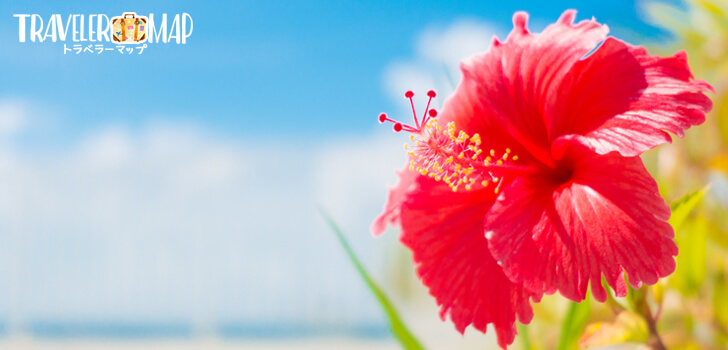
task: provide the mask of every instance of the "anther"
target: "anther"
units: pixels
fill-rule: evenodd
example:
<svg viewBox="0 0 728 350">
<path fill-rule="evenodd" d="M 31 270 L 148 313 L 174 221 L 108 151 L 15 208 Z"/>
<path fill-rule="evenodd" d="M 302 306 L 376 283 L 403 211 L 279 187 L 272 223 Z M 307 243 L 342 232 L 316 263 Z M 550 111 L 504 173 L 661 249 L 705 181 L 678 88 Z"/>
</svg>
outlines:
<svg viewBox="0 0 728 350">
<path fill-rule="evenodd" d="M 412 91 L 407 91 L 404 96 L 410 100 L 414 124 L 410 125 L 389 118 L 386 113 L 381 113 L 378 118 L 380 122 L 391 122 L 395 132 L 405 131 L 411 134 L 410 141 L 414 144 L 404 146 L 410 159 L 409 169 L 437 181 L 443 181 L 453 191 L 463 190 L 468 191 L 495 185 L 494 193 L 499 193 L 506 182 L 508 178 L 502 176 L 530 170 L 523 167 L 513 166 L 507 163 L 509 159 L 516 160 L 517 156 L 512 154 L 510 148 L 505 149 L 497 158 L 495 149 L 481 149 L 482 141 L 478 133 L 470 135 L 463 130 L 458 130 L 453 121 L 441 126 L 437 121 L 438 111 L 429 108 L 432 100 L 437 94 L 433 90 L 426 92 L 429 99 L 420 120 L 416 114 L 412 97 L 415 95 Z"/>
</svg>

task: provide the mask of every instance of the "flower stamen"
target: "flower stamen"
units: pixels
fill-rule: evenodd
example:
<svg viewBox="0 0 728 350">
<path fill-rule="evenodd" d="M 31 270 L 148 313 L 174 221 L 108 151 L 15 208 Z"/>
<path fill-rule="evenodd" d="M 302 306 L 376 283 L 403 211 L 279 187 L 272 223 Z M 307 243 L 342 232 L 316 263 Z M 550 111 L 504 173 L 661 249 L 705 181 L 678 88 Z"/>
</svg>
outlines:
<svg viewBox="0 0 728 350">
<path fill-rule="evenodd" d="M 496 184 L 495 193 L 499 193 L 504 183 L 503 178 L 507 175 L 516 175 L 532 171 L 531 168 L 512 164 L 518 159 L 518 155 L 512 155 L 511 148 L 507 148 L 497 157 L 496 149 L 491 149 L 486 153 L 481 149 L 482 141 L 479 134 L 470 135 L 462 130 L 457 130 L 455 123 L 451 121 L 443 128 L 436 119 L 437 111 L 428 107 L 436 94 L 432 89 L 428 94 L 429 98 L 426 109 L 421 121 L 417 118 L 412 98 L 415 94 L 411 91 L 407 91 L 404 96 L 410 100 L 415 127 L 389 118 L 385 113 L 380 114 L 379 119 L 381 123 L 388 121 L 394 124 L 394 130 L 398 132 L 403 130 L 410 133 L 410 141 L 414 144 L 404 144 L 410 158 L 409 170 L 445 183 L 455 192 L 461 189 L 470 190 L 488 187 L 491 183 Z"/>
</svg>

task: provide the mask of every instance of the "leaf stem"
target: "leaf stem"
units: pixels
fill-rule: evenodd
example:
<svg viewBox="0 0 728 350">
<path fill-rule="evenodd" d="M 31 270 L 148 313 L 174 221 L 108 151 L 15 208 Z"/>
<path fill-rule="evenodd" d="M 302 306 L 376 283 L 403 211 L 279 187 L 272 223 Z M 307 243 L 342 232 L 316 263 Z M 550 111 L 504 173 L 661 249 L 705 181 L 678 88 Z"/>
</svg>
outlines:
<svg viewBox="0 0 728 350">
<path fill-rule="evenodd" d="M 647 296 L 643 289 L 647 288 L 643 288 L 639 292 L 639 297 L 634 301 L 635 311 L 639 313 L 645 320 L 648 326 L 649 332 L 649 337 L 646 344 L 652 349 L 657 350 L 667 350 L 657 330 L 657 319 L 653 315 L 653 313 L 647 301 Z"/>
</svg>

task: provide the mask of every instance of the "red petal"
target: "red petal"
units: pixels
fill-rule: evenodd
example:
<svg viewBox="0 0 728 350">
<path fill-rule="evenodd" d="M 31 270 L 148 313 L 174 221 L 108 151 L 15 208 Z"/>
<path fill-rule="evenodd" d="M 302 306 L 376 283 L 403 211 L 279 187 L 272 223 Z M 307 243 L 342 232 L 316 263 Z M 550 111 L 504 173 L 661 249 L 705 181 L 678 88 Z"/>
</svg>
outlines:
<svg viewBox="0 0 728 350">
<path fill-rule="evenodd" d="M 445 126 L 449 121 L 454 121 L 458 130 L 463 130 L 469 135 L 480 134 L 482 142 L 480 148 L 486 151 L 493 149 L 499 154 L 507 148 L 511 149 L 513 155 L 518 155 L 522 163 L 529 164 L 533 162 L 532 151 L 521 142 L 513 137 L 505 124 L 493 111 L 488 99 L 484 99 L 479 85 L 475 80 L 465 77 L 456 90 L 445 102 L 438 118 L 440 125 Z M 541 149 L 542 153 L 546 154 L 546 149 Z"/>
<path fill-rule="evenodd" d="M 532 155 L 546 164 L 553 164 L 550 153 L 551 133 L 551 122 L 545 119 L 544 108 L 554 89 L 576 63 L 606 37 L 609 29 L 593 21 L 583 21 L 573 26 L 575 11 L 565 11 L 556 24 L 549 25 L 541 34 L 530 34 L 526 28 L 527 14 L 523 12 L 516 13 L 513 18 L 514 28 L 504 43 L 495 41 L 487 53 L 474 56 L 462 64 L 464 85 L 472 81 L 472 86 L 484 113 L 477 115 L 477 118 L 496 119 L 518 143 L 527 148 Z M 484 133 L 489 137 L 494 133 Z"/>
<path fill-rule="evenodd" d="M 547 113 L 554 122 L 555 135 L 562 135 L 554 140 L 553 151 L 554 157 L 558 159 L 571 144 L 580 143 L 602 155 L 615 150 L 625 156 L 634 156 L 665 142 L 672 142 L 668 131 L 682 137 L 685 129 L 704 122 L 706 113 L 712 108 L 712 102 L 703 93 L 714 89 L 703 81 L 693 79 L 687 64 L 687 58 L 684 52 L 680 52 L 671 57 L 663 58 L 648 55 L 643 47 L 635 47 L 613 38 L 608 38 L 601 47 L 588 57 L 574 65 L 568 77 L 554 93 L 553 101 L 557 101 Z"/>
<path fill-rule="evenodd" d="M 573 162 L 572 178 L 562 185 L 540 178 L 519 178 L 506 188 L 486 217 L 486 229 L 491 253 L 502 265 L 509 278 L 536 292 L 551 293 L 558 290 L 566 297 L 575 301 L 584 300 L 589 281 L 596 300 L 605 301 L 606 295 L 601 285 L 601 274 L 620 296 L 626 293 L 621 271 L 627 272 L 630 284 L 637 288 L 641 283 L 653 284 L 661 277 L 669 275 L 675 268 L 674 256 L 678 253 L 673 240 L 673 230 L 666 222 L 670 214 L 669 208 L 660 196 L 655 182 L 646 171 L 638 157 L 623 157 L 616 153 L 597 155 L 583 149 L 578 153 L 574 151 L 567 154 L 567 159 Z"/>
<path fill-rule="evenodd" d="M 395 224 L 399 222 L 400 208 L 406 197 L 407 193 L 411 191 L 415 179 L 419 174 L 408 170 L 408 168 L 406 168 L 396 172 L 399 178 L 399 181 L 397 185 L 389 190 L 387 201 L 384 207 L 382 214 L 379 215 L 370 226 L 370 230 L 374 236 L 379 236 L 385 231 L 387 224 Z"/>
<path fill-rule="evenodd" d="M 412 192 L 401 208 L 402 242 L 413 251 L 413 257 L 421 280 L 427 286 L 441 308 L 441 315 L 444 319 L 449 314 L 458 331 L 462 333 L 469 324 L 485 333 L 489 322 L 494 324 L 499 345 L 504 348 L 513 341 L 516 333 L 515 323 L 516 317 L 523 323 L 529 323 L 533 315 L 528 298 L 540 299 L 540 295 L 529 292 L 509 280 L 489 253 L 487 242 L 483 234 L 483 218 L 495 199 L 492 190 L 486 190 L 463 193 L 454 193 L 444 184 L 436 182 L 420 175 L 416 181 L 418 188 Z"/>
</svg>

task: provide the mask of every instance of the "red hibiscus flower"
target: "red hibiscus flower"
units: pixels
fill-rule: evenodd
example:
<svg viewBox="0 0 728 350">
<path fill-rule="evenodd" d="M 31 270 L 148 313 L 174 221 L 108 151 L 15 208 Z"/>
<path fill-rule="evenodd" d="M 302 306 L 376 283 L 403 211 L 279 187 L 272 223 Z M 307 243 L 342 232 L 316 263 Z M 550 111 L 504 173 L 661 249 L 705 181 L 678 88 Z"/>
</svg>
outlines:
<svg viewBox="0 0 728 350">
<path fill-rule="evenodd" d="M 627 294 L 623 275 L 633 287 L 653 283 L 674 271 L 677 251 L 671 227 L 666 222 L 671 212 L 638 156 L 644 151 L 671 140 L 668 131 L 679 136 L 689 127 L 703 122 L 712 102 L 702 93 L 713 90 L 707 83 L 692 78 L 684 51 L 667 58 L 649 56 L 644 49 L 607 36 L 608 28 L 592 20 L 573 24 L 576 11 L 566 11 L 559 20 L 539 34 L 528 33 L 526 12 L 513 15 L 514 29 L 503 43 L 495 39 L 487 52 L 462 62 L 463 81 L 445 103 L 439 116 L 435 111 L 428 112 L 412 126 L 393 121 L 382 113 L 379 120 L 395 122 L 395 130 L 412 132 L 409 169 L 399 173 L 400 183 L 390 191 L 384 211 L 371 227 L 379 235 L 389 223 L 401 225 L 401 241 L 412 250 L 418 274 L 440 306 L 442 318 L 448 315 L 461 333 L 469 325 L 485 333 L 488 323 L 493 323 L 501 348 L 514 341 L 516 316 L 524 324 L 533 317 L 528 299 L 538 301 L 543 293 L 559 292 L 573 301 L 583 301 L 589 284 L 596 300 L 605 301 L 606 293 L 601 282 L 603 277 L 619 297 Z"/>
</svg>

